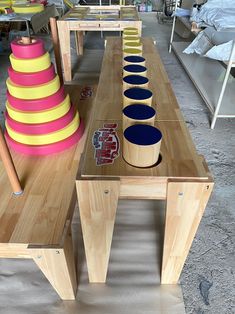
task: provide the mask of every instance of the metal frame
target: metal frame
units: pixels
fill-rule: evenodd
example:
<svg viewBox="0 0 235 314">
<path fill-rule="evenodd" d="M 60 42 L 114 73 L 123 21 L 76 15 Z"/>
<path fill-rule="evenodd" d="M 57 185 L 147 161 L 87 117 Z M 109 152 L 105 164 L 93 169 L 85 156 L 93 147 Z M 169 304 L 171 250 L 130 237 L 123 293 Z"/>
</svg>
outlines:
<svg viewBox="0 0 235 314">
<path fill-rule="evenodd" d="M 229 77 L 231 70 L 231 68 L 235 67 L 235 62 L 233 61 L 235 58 L 235 39 L 233 42 L 231 53 L 228 62 L 223 62 L 226 66 L 226 70 L 221 89 L 217 102 L 214 108 L 204 99 L 206 98 L 202 96 L 207 106 L 210 110 L 212 114 L 211 129 L 214 129 L 217 118 L 233 118 L 235 117 L 235 113 L 231 115 L 232 114 L 228 115 L 219 114 L 219 111 L 221 107 L 226 88 Z M 174 36 L 176 20 L 177 16 L 174 15 L 171 33 L 169 47 L 169 53 L 171 53 Z M 177 0 L 175 3 L 175 7 L 174 12 L 175 12 L 181 0 Z M 195 86 L 198 90 L 201 95 L 202 93 L 198 88 L 196 84 L 195 85 Z M 174 52 L 177 56 L 177 53 L 175 49 L 174 48 Z M 190 77 L 191 79 L 191 74 Z"/>
</svg>

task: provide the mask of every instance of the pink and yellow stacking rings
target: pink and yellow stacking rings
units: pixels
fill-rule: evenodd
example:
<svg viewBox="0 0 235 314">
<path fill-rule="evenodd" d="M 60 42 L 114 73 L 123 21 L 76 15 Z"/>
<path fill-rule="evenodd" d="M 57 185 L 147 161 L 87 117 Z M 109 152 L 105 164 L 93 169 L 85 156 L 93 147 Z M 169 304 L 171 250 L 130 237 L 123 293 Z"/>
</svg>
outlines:
<svg viewBox="0 0 235 314">
<path fill-rule="evenodd" d="M 12 53 L 10 56 L 10 60 L 12 67 L 15 71 L 26 73 L 32 73 L 42 71 L 50 67 L 51 64 L 50 57 L 48 52 L 37 58 L 30 59 L 26 59 L 16 58 Z"/>
<path fill-rule="evenodd" d="M 32 146 L 34 145 L 27 145 L 19 143 L 10 138 L 6 130 L 5 135 L 5 136 L 10 147 L 12 147 L 14 150 L 27 155 L 47 155 L 57 153 L 69 148 L 73 145 L 77 143 L 82 136 L 84 131 L 84 125 L 83 121 L 81 121 L 78 129 L 72 135 L 65 139 L 61 141 L 52 144 L 44 145 Z"/>
<path fill-rule="evenodd" d="M 25 100 L 19 99 L 13 96 L 7 91 L 7 99 L 12 108 L 22 111 L 36 112 L 42 110 L 46 110 L 56 106 L 63 102 L 65 98 L 65 94 L 63 86 L 61 86 L 61 88 L 54 94 L 50 96 L 43 98 L 31 100 Z"/>
<path fill-rule="evenodd" d="M 70 99 L 68 95 L 67 95 L 63 102 L 58 105 L 57 106 L 47 110 L 43 111 L 35 112 L 36 111 L 30 112 L 16 110 L 10 106 L 10 105 L 7 101 L 6 104 L 6 108 L 9 115 L 13 120 L 24 123 L 28 123 L 32 124 L 43 123 L 55 120 L 61 117 L 67 113 L 69 111 L 70 107 Z"/>
<path fill-rule="evenodd" d="M 73 120 L 75 113 L 75 106 L 71 106 L 70 110 L 63 116 L 60 118 L 50 122 L 35 124 L 22 123 L 17 121 L 13 120 L 6 111 L 5 114 L 6 119 L 8 126 L 12 129 L 17 132 L 31 135 L 35 134 L 45 134 L 59 130 L 61 126 L 65 126 L 69 124 Z"/>
<path fill-rule="evenodd" d="M 20 133 L 16 132 L 11 129 L 6 120 L 6 128 L 9 135 L 12 139 L 23 144 L 30 145 L 44 145 L 49 144 L 63 140 L 72 135 L 77 129 L 79 125 L 79 116 L 77 111 L 72 121 L 65 127 L 55 132 L 50 133 L 41 135 L 27 135 Z"/>
<path fill-rule="evenodd" d="M 11 47 L 13 55 L 17 58 L 28 59 L 38 58 L 39 57 L 45 54 L 44 43 L 41 39 L 37 38 L 33 38 L 31 39 L 31 43 L 27 44 L 23 43 L 23 42 L 21 39 L 17 38 L 11 42 Z"/>
<path fill-rule="evenodd" d="M 50 67 L 44 70 L 39 72 L 29 73 L 24 73 L 15 71 L 12 67 L 8 67 L 8 71 L 10 79 L 13 83 L 25 86 L 31 86 L 43 84 L 48 82 L 54 79 L 56 74 L 55 73 L 54 65 L 52 64 L 51 63 Z"/>
<path fill-rule="evenodd" d="M 35 86 L 26 86 L 18 85 L 14 83 L 8 78 L 6 82 L 6 84 L 10 94 L 17 98 L 24 99 L 35 99 L 44 98 L 49 96 L 55 93 L 59 90 L 60 86 L 60 81 L 58 75 L 56 75 L 56 77 L 52 80 L 47 83 Z"/>
</svg>

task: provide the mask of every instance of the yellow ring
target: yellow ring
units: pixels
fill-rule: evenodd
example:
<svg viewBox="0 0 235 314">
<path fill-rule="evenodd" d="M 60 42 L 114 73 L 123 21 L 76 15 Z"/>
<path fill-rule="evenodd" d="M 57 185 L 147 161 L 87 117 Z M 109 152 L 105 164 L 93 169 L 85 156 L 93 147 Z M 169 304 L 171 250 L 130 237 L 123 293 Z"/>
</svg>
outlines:
<svg viewBox="0 0 235 314">
<path fill-rule="evenodd" d="M 75 115 L 75 116 L 71 122 L 70 124 L 58 131 L 46 134 L 40 135 L 27 135 L 13 131 L 8 125 L 6 121 L 6 128 L 11 138 L 20 143 L 28 145 L 45 145 L 54 143 L 65 139 L 72 135 L 77 129 L 78 128 L 80 123 L 79 120 L 79 116 L 77 111 Z"/>
<path fill-rule="evenodd" d="M 42 71 L 50 67 L 51 63 L 49 54 L 47 51 L 45 54 L 37 58 L 30 59 L 26 59 L 16 58 L 12 53 L 10 56 L 10 60 L 12 67 L 15 71 L 26 73 L 32 73 Z"/>
<path fill-rule="evenodd" d="M 124 45 L 124 50 L 126 49 L 130 49 L 132 48 L 142 50 L 143 45 L 141 44 L 143 43 L 137 42 L 125 42 Z"/>
<path fill-rule="evenodd" d="M 123 35 L 127 36 L 138 35 L 139 34 L 137 29 L 133 30 L 128 30 L 124 29 L 123 31 Z"/>
<path fill-rule="evenodd" d="M 123 41 L 125 42 L 132 41 L 136 42 L 140 42 L 140 37 L 135 35 L 133 36 L 123 36 Z"/>
<path fill-rule="evenodd" d="M 125 48 L 124 50 L 123 48 L 123 53 L 124 57 L 131 55 L 135 55 L 142 56 L 142 51 L 140 49 L 132 48 Z"/>
<path fill-rule="evenodd" d="M 67 95 L 64 101 L 62 102 L 57 106 L 52 109 L 36 112 L 26 112 L 13 109 L 7 101 L 6 104 L 6 108 L 9 115 L 12 119 L 19 122 L 31 124 L 44 123 L 52 121 L 58 119 L 63 116 L 69 111 L 70 107 L 70 99 L 68 95 Z"/>
<path fill-rule="evenodd" d="M 7 79 L 6 84 L 10 94 L 13 96 L 17 98 L 24 99 L 38 99 L 47 97 L 55 93 L 59 90 L 60 86 L 60 81 L 58 75 L 56 75 L 56 77 L 52 80 L 47 83 L 39 85 L 33 86 L 23 86 L 15 84 L 10 80 L 10 78 Z"/>
<path fill-rule="evenodd" d="M 124 28 L 124 32 L 127 31 L 127 32 L 130 31 L 138 31 L 138 28 L 134 27 L 126 27 Z"/>
<path fill-rule="evenodd" d="M 15 13 L 22 14 L 36 13 L 41 12 L 44 10 L 44 6 L 41 4 L 16 4 L 12 6 L 12 10 L 13 9 Z"/>
</svg>

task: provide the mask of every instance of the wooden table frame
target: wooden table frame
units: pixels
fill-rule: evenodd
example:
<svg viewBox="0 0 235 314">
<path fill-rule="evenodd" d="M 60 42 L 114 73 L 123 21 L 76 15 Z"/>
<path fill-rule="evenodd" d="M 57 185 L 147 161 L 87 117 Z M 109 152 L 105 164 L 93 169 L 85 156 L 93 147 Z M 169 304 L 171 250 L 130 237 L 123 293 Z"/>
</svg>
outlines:
<svg viewBox="0 0 235 314">
<path fill-rule="evenodd" d="M 87 129 L 85 133 L 78 144 L 63 152 L 54 155 L 41 157 L 31 156 L 25 156 L 11 151 L 12 157 L 24 190 L 23 195 L 17 197 L 12 194 L 12 189 L 4 168 L 0 162 L 0 258 L 14 258 L 33 259 L 39 268 L 63 300 L 74 300 L 76 296 L 77 286 L 76 272 L 71 231 L 71 223 L 75 206 L 77 201 L 75 186 L 75 181 L 81 154 L 83 150 Z M 76 85 L 67 87 L 71 97 L 72 103 L 79 106 L 79 113 L 88 128 L 90 118 L 90 114 L 93 97 L 86 100 L 80 100 L 81 86 Z"/>
<path fill-rule="evenodd" d="M 70 34 L 71 31 L 75 31 L 76 47 L 78 56 L 83 54 L 83 39 L 85 31 L 122 31 L 126 27 L 136 27 L 139 31 L 140 36 L 141 34 L 142 26 L 142 22 L 139 17 L 136 8 L 136 20 L 125 20 L 119 19 L 114 21 L 102 20 L 66 20 L 71 13 L 76 12 L 76 8 L 72 9 L 61 18 L 57 22 L 61 54 L 62 63 L 64 71 L 64 81 L 72 81 L 71 62 Z M 117 6 L 112 5 L 110 6 L 92 6 L 88 7 L 93 9 L 91 10 L 122 10 L 120 9 L 126 6 Z M 127 6 L 133 8 L 135 6 Z"/>
<path fill-rule="evenodd" d="M 161 284 L 176 284 L 178 280 L 205 208 L 213 188 L 213 181 L 203 157 L 198 155 L 180 111 L 166 73 L 153 44 L 150 39 L 142 39 L 150 83 L 150 87 L 154 94 L 153 106 L 157 105 L 158 118 L 156 124 L 163 133 L 163 140 L 161 148 L 162 160 L 160 164 L 151 168 L 145 169 L 136 168 L 129 165 L 123 160 L 122 153 L 114 160 L 113 164 L 97 166 L 94 156 L 94 149 L 92 142 L 94 132 L 106 123 L 118 123 L 117 134 L 122 148 L 122 123 L 121 119 L 122 97 L 122 62 L 121 39 L 108 39 L 96 98 L 94 115 L 86 145 L 81 173 L 76 182 L 83 236 L 90 282 L 105 282 L 107 273 L 117 205 L 119 199 L 143 199 L 166 200 L 165 230 L 161 278 Z"/>
</svg>

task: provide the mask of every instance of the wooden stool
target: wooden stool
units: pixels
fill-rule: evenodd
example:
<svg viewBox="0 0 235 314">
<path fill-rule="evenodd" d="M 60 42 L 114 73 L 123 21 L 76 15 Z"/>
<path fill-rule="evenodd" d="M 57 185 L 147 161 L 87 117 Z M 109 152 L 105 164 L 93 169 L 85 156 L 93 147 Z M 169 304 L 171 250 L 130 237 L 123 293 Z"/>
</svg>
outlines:
<svg viewBox="0 0 235 314">
<path fill-rule="evenodd" d="M 132 64 L 137 64 L 143 66 L 145 66 L 145 58 L 141 56 L 133 55 L 128 55 L 130 56 L 126 56 L 123 60 L 123 66 L 129 65 Z"/>
<path fill-rule="evenodd" d="M 123 110 L 123 130 L 124 130 L 128 127 L 134 124 L 143 124 L 154 125 L 155 117 L 156 117 L 156 113 L 155 109 L 147 105 L 143 104 L 135 104 L 127 106 Z"/>
<path fill-rule="evenodd" d="M 128 75 L 123 78 L 123 91 L 125 91 L 127 89 L 135 87 L 143 88 L 147 88 L 148 86 L 149 81 L 147 77 L 138 75 Z"/>
<path fill-rule="evenodd" d="M 127 49 L 123 49 L 123 56 L 124 58 L 131 55 L 140 56 L 142 56 L 142 50 L 134 48 L 125 48 Z"/>
<path fill-rule="evenodd" d="M 151 91 L 147 89 L 139 88 L 131 88 L 126 90 L 125 90 L 123 94 L 123 107 L 125 107 L 131 104 L 138 103 L 142 103 L 151 106 L 152 104 L 152 95 L 153 95 Z"/>
<path fill-rule="evenodd" d="M 140 37 L 138 36 L 124 36 L 123 39 L 123 48 L 124 48 L 126 43 L 129 42 L 140 43 Z"/>
<path fill-rule="evenodd" d="M 125 41 L 124 40 L 123 46 L 124 44 L 124 49 L 130 49 L 128 48 L 138 49 L 142 51 L 143 50 L 143 46 L 141 42 Z"/>
<path fill-rule="evenodd" d="M 156 164 L 158 160 L 159 156 L 161 142 L 162 138 L 162 134 L 160 130 L 155 127 L 150 125 L 140 124 L 137 124 L 130 126 L 124 131 L 123 146 L 123 157 L 126 162 L 131 165 L 135 167 L 142 167 L 140 168 L 150 167 Z"/>
<path fill-rule="evenodd" d="M 123 77 L 127 76 L 128 75 L 132 75 L 132 74 L 144 76 L 146 77 L 147 75 L 147 68 L 143 66 L 134 64 L 130 64 L 132 65 L 127 65 L 123 67 Z"/>
</svg>

